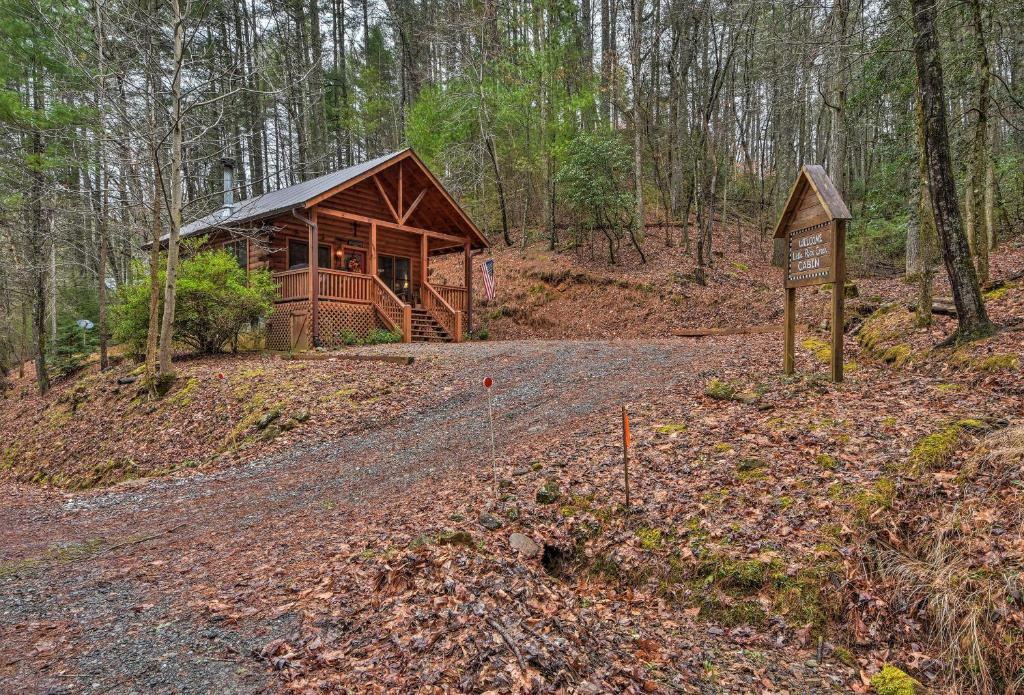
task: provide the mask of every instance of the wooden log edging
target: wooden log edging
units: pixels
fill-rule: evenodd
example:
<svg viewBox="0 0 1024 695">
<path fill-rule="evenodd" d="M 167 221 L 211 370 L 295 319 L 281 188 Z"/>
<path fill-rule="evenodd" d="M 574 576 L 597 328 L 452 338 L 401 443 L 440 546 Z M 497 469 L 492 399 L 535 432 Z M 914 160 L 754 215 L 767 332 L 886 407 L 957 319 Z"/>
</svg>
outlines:
<svg viewBox="0 0 1024 695">
<path fill-rule="evenodd" d="M 414 363 L 415 359 L 412 355 L 366 354 L 354 353 L 350 354 L 342 353 L 331 353 L 304 352 L 286 356 L 282 355 L 283 358 L 292 360 L 315 361 L 345 360 L 352 361 L 372 361 L 383 362 L 408 366 Z"/>
<path fill-rule="evenodd" d="M 696 338 L 703 337 L 720 336 L 762 334 L 781 332 L 784 328 L 783 324 L 765 324 L 753 326 L 724 328 L 704 328 L 680 329 L 671 333 L 675 336 L 680 337 L 691 337 Z M 807 325 L 797 325 L 797 331 L 807 331 Z"/>
</svg>

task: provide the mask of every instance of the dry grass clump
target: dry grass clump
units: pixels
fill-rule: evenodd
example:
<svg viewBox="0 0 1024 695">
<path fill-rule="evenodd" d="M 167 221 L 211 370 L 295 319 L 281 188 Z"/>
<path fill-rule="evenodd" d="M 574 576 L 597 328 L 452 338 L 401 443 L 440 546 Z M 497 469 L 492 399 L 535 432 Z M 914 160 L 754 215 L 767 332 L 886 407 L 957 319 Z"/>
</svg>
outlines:
<svg viewBox="0 0 1024 695">
<path fill-rule="evenodd" d="M 948 677 L 958 692 L 986 694 L 1020 692 L 1024 685 L 1024 631 L 1021 621 L 1024 559 L 1011 540 L 1024 534 L 1024 494 L 1016 483 L 1024 477 L 1024 424 L 988 435 L 956 477 L 957 495 L 938 489 L 932 481 L 921 481 L 906 493 L 906 502 L 884 522 L 890 531 L 883 542 L 881 533 L 868 545 L 872 568 L 895 606 L 919 616 L 926 625 L 931 642 L 941 652 L 948 668 Z"/>
</svg>

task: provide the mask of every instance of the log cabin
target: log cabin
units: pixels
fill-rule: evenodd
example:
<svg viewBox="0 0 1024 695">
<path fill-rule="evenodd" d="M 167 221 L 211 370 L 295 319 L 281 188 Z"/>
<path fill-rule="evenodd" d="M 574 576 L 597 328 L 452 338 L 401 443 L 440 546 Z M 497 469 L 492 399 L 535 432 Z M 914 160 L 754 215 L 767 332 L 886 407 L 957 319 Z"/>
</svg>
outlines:
<svg viewBox="0 0 1024 695">
<path fill-rule="evenodd" d="M 224 204 L 220 209 L 182 228 L 181 237 L 207 235 L 207 246 L 227 248 L 245 269 L 269 269 L 278 283 L 278 294 L 266 327 L 267 349 L 302 350 L 312 347 L 336 347 L 352 334 L 364 338 L 373 328 L 401 332 L 403 342 L 424 341 L 460 342 L 472 328 L 472 252 L 489 247 L 486 238 L 413 150 L 407 149 L 236 203 L 232 199 L 232 165 L 224 160 Z M 463 255 L 464 279 L 462 286 L 431 282 L 430 258 L 458 253 Z"/>
</svg>

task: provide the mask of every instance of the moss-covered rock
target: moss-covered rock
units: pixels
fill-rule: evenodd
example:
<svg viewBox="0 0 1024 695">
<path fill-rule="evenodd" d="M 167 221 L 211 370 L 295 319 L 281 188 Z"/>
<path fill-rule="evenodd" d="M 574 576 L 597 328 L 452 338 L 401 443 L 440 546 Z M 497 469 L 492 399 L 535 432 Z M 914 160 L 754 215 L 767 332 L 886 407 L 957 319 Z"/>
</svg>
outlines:
<svg viewBox="0 0 1024 695">
<path fill-rule="evenodd" d="M 825 453 L 817 454 L 815 461 L 817 465 L 827 470 L 833 471 L 839 469 L 839 461 L 834 457 Z"/>
<path fill-rule="evenodd" d="M 278 408 L 273 408 L 262 415 L 256 422 L 256 428 L 260 430 L 266 430 L 270 424 L 279 418 L 281 414 L 281 410 Z"/>
<path fill-rule="evenodd" d="M 815 359 L 826 364 L 830 363 L 832 354 L 831 345 L 827 342 L 818 338 L 810 337 L 805 339 L 801 342 L 801 346 L 811 352 Z"/>
<path fill-rule="evenodd" d="M 733 399 L 737 392 L 736 386 L 717 378 L 713 378 L 707 385 L 705 389 L 705 394 L 709 397 L 718 400 L 729 400 Z"/>
<path fill-rule="evenodd" d="M 996 286 L 983 293 L 984 299 L 987 301 L 997 301 L 1004 297 L 1008 292 L 1016 287 L 1016 285 L 1012 283 L 1005 283 Z"/>
<path fill-rule="evenodd" d="M 661 530 L 654 528 L 641 528 L 635 533 L 641 542 L 641 546 L 646 550 L 655 550 L 662 546 L 664 542 Z"/>
<path fill-rule="evenodd" d="M 838 503 L 848 507 L 861 522 L 867 519 L 879 511 L 892 507 L 896 496 L 896 484 L 891 478 L 881 477 L 872 484 L 862 488 L 852 486 L 836 485 L 830 487 L 827 494 L 830 498 Z"/>
<path fill-rule="evenodd" d="M 1018 371 L 1021 369 L 1021 360 L 1017 355 L 1009 354 L 995 354 L 981 360 L 977 364 L 977 368 L 982 371 L 989 372 Z"/>
<path fill-rule="evenodd" d="M 915 474 L 944 467 L 956 452 L 964 428 L 959 423 L 949 426 L 919 439 L 912 449 L 908 461 L 908 472 Z"/>
<path fill-rule="evenodd" d="M 474 543 L 472 535 L 465 531 L 446 530 L 439 535 L 437 542 L 440 545 L 459 545 L 470 548 L 474 547 Z"/>
<path fill-rule="evenodd" d="M 767 464 L 764 460 L 753 457 L 748 457 L 739 460 L 736 465 L 738 472 L 745 473 L 765 468 Z"/>
<path fill-rule="evenodd" d="M 921 684 L 902 670 L 890 664 L 885 664 L 881 671 L 871 677 L 871 684 L 878 695 L 915 695 L 922 692 Z"/>
<path fill-rule="evenodd" d="M 847 648 L 840 646 L 835 646 L 833 649 L 833 656 L 841 663 L 851 668 L 858 668 L 858 663 L 852 652 Z"/>
<path fill-rule="evenodd" d="M 909 345 L 905 344 L 897 344 L 888 347 L 881 351 L 877 356 L 884 362 L 891 365 L 896 368 L 902 367 L 910 360 L 913 351 Z"/>
<path fill-rule="evenodd" d="M 716 596 L 708 596 L 701 599 L 699 615 L 702 619 L 715 622 L 727 628 L 731 628 L 746 625 L 757 627 L 763 627 L 767 621 L 767 616 L 761 605 L 755 600 L 731 600 Z"/>
<path fill-rule="evenodd" d="M 547 481 L 541 488 L 537 490 L 536 497 L 537 504 L 551 504 L 557 501 L 560 496 L 560 491 L 557 482 L 553 481 Z"/>
</svg>

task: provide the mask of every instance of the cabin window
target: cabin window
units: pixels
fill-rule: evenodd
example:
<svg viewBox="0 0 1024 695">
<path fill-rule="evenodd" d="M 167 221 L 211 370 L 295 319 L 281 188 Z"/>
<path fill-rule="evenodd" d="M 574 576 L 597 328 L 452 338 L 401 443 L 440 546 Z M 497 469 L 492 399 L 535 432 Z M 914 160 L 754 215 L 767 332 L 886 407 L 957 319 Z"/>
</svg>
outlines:
<svg viewBox="0 0 1024 695">
<path fill-rule="evenodd" d="M 288 270 L 307 268 L 309 265 L 308 244 L 304 241 L 294 240 L 289 240 L 288 245 Z M 331 248 L 327 245 L 319 245 L 318 251 L 318 266 L 323 269 L 331 269 Z"/>
<path fill-rule="evenodd" d="M 405 300 L 409 299 L 411 286 L 410 258 L 382 255 L 378 259 L 378 274 L 381 280 L 399 297 Z"/>
<path fill-rule="evenodd" d="M 247 241 L 243 239 L 229 241 L 225 243 L 223 248 L 235 258 L 240 268 L 247 269 L 248 263 L 248 256 Z"/>
</svg>

